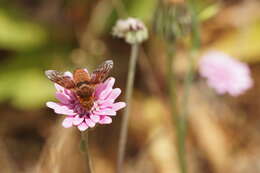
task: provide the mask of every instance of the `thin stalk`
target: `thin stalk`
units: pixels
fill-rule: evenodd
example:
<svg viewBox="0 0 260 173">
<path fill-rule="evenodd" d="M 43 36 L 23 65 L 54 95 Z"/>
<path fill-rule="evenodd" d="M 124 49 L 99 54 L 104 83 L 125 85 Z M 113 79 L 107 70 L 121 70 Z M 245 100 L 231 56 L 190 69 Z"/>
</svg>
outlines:
<svg viewBox="0 0 260 173">
<path fill-rule="evenodd" d="M 81 138 L 80 145 L 80 149 L 85 159 L 86 173 L 93 173 L 92 169 L 92 165 L 89 151 L 88 138 L 88 132 L 81 132 Z"/>
<path fill-rule="evenodd" d="M 175 43 L 170 42 L 169 44 L 168 42 L 167 53 L 167 77 L 168 85 L 169 99 L 171 112 L 173 121 L 175 125 L 175 129 L 177 141 L 177 150 L 178 154 L 179 166 L 181 173 L 186 173 L 187 171 L 186 161 L 185 154 L 185 135 L 186 137 L 185 119 L 179 115 L 177 100 L 177 99 L 176 76 L 174 72 L 174 62 L 176 51 L 175 47 Z"/>
<path fill-rule="evenodd" d="M 131 101 L 133 89 L 134 79 L 135 74 L 136 62 L 138 57 L 138 53 L 139 45 L 137 44 L 133 44 L 131 48 L 131 53 L 129 63 L 128 76 L 127 80 L 126 93 L 126 100 L 127 106 L 124 111 L 121 127 L 119 141 L 118 159 L 117 162 L 117 173 L 122 173 L 123 171 L 123 164 L 125 155 L 125 151 L 127 139 L 128 130 L 129 112 L 131 108 Z"/>
<path fill-rule="evenodd" d="M 199 23 L 197 19 L 196 10 L 195 4 L 193 0 L 187 0 L 188 5 L 190 13 L 191 13 L 192 21 L 192 31 L 191 35 L 192 39 L 191 38 L 192 45 L 189 52 L 188 59 L 188 71 L 185 77 L 184 86 L 184 94 L 182 98 L 181 108 L 182 108 L 180 113 L 178 126 L 179 131 L 181 132 L 179 137 L 178 138 L 179 153 L 180 157 L 180 161 L 184 163 L 181 166 L 181 171 L 182 173 L 186 173 L 187 172 L 187 168 L 185 156 L 185 148 L 187 129 L 187 123 L 188 109 L 189 101 L 190 89 L 192 85 L 194 75 L 193 62 L 193 58 L 196 54 L 197 50 L 200 46 L 200 40 Z"/>
<path fill-rule="evenodd" d="M 194 50 L 190 50 L 190 52 L 188 56 L 188 60 L 189 62 L 188 67 L 188 71 L 185 77 L 184 84 L 184 93 L 182 103 L 182 109 L 181 116 L 185 118 L 185 120 L 188 112 L 189 98 L 190 89 L 193 81 L 194 76 L 193 61 L 193 57 L 194 57 L 196 52 Z"/>
<path fill-rule="evenodd" d="M 186 0 L 187 2 L 189 11 L 190 11 L 192 23 L 190 24 L 192 24 L 191 28 L 192 34 L 192 43 L 191 54 L 194 55 L 194 53 L 200 46 L 200 25 L 196 12 L 196 5 L 194 1 L 195 0 Z"/>
<path fill-rule="evenodd" d="M 193 58 L 192 60 L 193 55 L 192 52 L 191 52 L 188 59 L 189 63 L 188 71 L 185 77 L 184 84 L 184 93 L 182 99 L 181 105 L 181 109 L 180 113 L 178 117 L 177 126 L 179 132 L 177 138 L 178 136 L 178 141 L 179 155 L 181 170 L 182 173 L 186 173 L 187 171 L 187 164 L 185 156 L 186 151 L 185 147 L 186 145 L 187 125 L 188 108 L 189 102 L 189 98 L 190 90 L 192 83 L 194 75 L 193 64 Z"/>
<path fill-rule="evenodd" d="M 188 5 L 190 13 L 191 13 L 192 20 L 192 24 L 191 43 L 192 44 L 189 52 L 188 59 L 188 71 L 185 77 L 184 86 L 184 93 L 182 103 L 182 111 L 180 114 L 181 119 L 182 117 L 181 126 L 182 130 L 186 137 L 186 125 L 188 110 L 189 100 L 189 96 L 190 90 L 192 83 L 194 75 L 193 62 L 193 57 L 196 55 L 197 51 L 197 50 L 200 46 L 200 40 L 199 23 L 197 19 L 196 10 L 195 4 L 193 0 L 187 0 Z"/>
<path fill-rule="evenodd" d="M 176 77 L 174 71 L 174 61 L 176 52 L 175 47 L 175 43 L 171 44 L 171 41 L 167 46 L 167 60 L 166 64 L 167 68 L 167 83 L 168 87 L 167 87 L 169 95 L 169 99 L 170 103 L 172 116 L 174 123 L 176 122 L 176 116 L 178 115 L 177 104 L 177 98 L 176 81 Z"/>
</svg>

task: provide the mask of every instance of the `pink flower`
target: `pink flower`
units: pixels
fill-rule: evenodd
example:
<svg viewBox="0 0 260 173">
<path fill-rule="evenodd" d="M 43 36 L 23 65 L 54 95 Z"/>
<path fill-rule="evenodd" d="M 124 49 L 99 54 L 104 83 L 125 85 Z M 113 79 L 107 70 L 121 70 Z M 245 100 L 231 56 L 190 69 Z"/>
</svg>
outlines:
<svg viewBox="0 0 260 173">
<path fill-rule="evenodd" d="M 228 93 L 232 96 L 237 96 L 243 93 L 247 90 L 253 86 L 253 81 L 250 74 L 250 70 L 247 64 L 239 61 L 235 59 L 224 53 L 216 51 L 210 51 L 203 56 L 199 63 L 199 71 L 200 75 L 206 78 L 207 78 L 207 82 L 209 86 L 215 89 L 218 94 L 223 94 Z"/>
<path fill-rule="evenodd" d="M 127 105 L 123 102 L 119 102 L 115 103 L 116 98 L 120 95 L 121 91 L 119 88 L 112 88 L 115 82 L 115 78 L 111 77 L 104 82 L 98 85 L 95 90 L 94 95 L 95 98 L 94 105 L 90 111 L 88 111 L 82 107 L 74 92 L 64 88 L 56 83 L 55 86 L 57 91 L 56 93 L 56 97 L 59 101 L 59 103 L 51 102 L 47 102 L 47 107 L 52 108 L 56 114 L 60 114 L 67 115 L 62 124 L 64 128 L 69 128 L 73 126 L 77 126 L 80 131 L 84 131 L 89 128 L 93 128 L 97 124 L 110 124 L 112 121 L 112 116 L 116 116 L 116 112 Z M 72 76 L 71 73 L 66 72 L 68 76 Z"/>
</svg>

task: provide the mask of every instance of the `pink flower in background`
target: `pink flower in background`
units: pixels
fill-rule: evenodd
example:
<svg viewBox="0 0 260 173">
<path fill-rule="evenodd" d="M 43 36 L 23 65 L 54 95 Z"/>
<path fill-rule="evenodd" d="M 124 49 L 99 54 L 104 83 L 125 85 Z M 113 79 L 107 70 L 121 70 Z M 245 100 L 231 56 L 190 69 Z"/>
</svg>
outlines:
<svg viewBox="0 0 260 173">
<path fill-rule="evenodd" d="M 116 116 L 116 112 L 127 105 L 123 102 L 115 102 L 115 101 L 122 91 L 118 88 L 112 88 L 115 82 L 115 78 L 111 77 L 104 82 L 100 84 L 95 88 L 94 95 L 95 100 L 94 105 L 90 111 L 88 111 L 80 104 L 78 99 L 76 95 L 73 91 L 66 89 L 59 85 L 55 83 L 56 91 L 57 89 L 56 96 L 60 103 L 51 102 L 47 102 L 47 106 L 55 111 L 55 113 L 60 114 L 67 115 L 62 124 L 64 128 L 68 128 L 73 126 L 77 126 L 80 131 L 84 131 L 89 128 L 93 128 L 97 124 L 110 124 L 112 121 L 112 116 Z M 72 74 L 67 75 L 72 77 Z"/>
<path fill-rule="evenodd" d="M 215 89 L 217 93 L 222 94 L 228 93 L 229 94 L 233 96 L 237 96 L 243 93 L 247 90 L 252 87 L 253 83 L 253 81 L 250 74 L 250 70 L 247 64 L 239 61 L 235 59 L 224 53 L 216 51 L 210 51 L 203 56 L 199 63 L 199 72 L 201 76 L 207 78 L 207 82 L 209 86 Z"/>
</svg>

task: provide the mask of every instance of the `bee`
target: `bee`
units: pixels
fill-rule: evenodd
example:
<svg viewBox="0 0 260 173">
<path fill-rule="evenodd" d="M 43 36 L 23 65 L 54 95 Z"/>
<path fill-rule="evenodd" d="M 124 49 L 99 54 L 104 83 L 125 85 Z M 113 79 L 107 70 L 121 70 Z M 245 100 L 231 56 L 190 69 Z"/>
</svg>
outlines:
<svg viewBox="0 0 260 173">
<path fill-rule="evenodd" d="M 81 105 L 88 111 L 90 111 L 94 104 L 94 96 L 93 94 L 97 85 L 103 82 L 113 67 L 113 62 L 112 60 L 108 60 L 104 62 L 96 69 L 90 74 L 86 69 L 78 69 L 74 70 L 73 74 L 73 78 L 67 76 L 62 72 L 61 72 L 54 70 L 46 70 L 45 73 L 49 80 L 62 86 L 63 87 L 72 91 L 75 93 Z"/>
</svg>

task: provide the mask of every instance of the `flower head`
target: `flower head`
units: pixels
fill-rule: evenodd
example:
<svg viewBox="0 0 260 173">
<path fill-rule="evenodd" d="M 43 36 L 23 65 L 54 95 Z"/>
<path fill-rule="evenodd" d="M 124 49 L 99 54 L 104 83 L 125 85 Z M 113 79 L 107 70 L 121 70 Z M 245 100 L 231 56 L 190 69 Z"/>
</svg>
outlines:
<svg viewBox="0 0 260 173">
<path fill-rule="evenodd" d="M 113 28 L 112 34 L 120 38 L 124 38 L 126 42 L 130 43 L 131 44 L 140 43 L 147 39 L 148 37 L 148 32 L 146 27 L 143 22 L 137 19 L 133 18 L 128 18 L 124 20 L 121 20 L 123 19 L 118 20 L 116 24 Z"/>
<path fill-rule="evenodd" d="M 210 51 L 203 56 L 199 63 L 199 71 L 200 75 L 206 78 L 207 78 L 207 82 L 209 86 L 215 89 L 217 93 L 222 94 L 228 93 L 232 96 L 237 96 L 245 92 L 245 91 L 253 86 L 253 81 L 250 74 L 250 70 L 247 64 L 246 64 L 235 59 L 224 53 L 216 51 Z"/>
<path fill-rule="evenodd" d="M 167 41 L 173 42 L 191 32 L 191 15 L 189 11 L 188 7 L 186 3 L 178 2 L 174 0 L 174 2 L 168 1 L 159 5 L 156 10 L 154 20 L 154 31 L 160 35 Z"/>
<path fill-rule="evenodd" d="M 112 88 L 115 82 L 115 78 L 109 77 L 104 83 L 100 83 L 95 89 L 93 95 L 95 99 L 94 104 L 91 110 L 87 111 L 80 103 L 76 95 L 73 91 L 66 89 L 60 85 L 56 84 L 55 85 L 57 91 L 56 93 L 56 97 L 59 101 L 59 103 L 51 102 L 47 102 L 47 106 L 55 111 L 55 113 L 60 114 L 66 115 L 66 117 L 62 123 L 63 127 L 68 128 L 73 126 L 77 126 L 80 131 L 84 131 L 89 128 L 93 128 L 97 124 L 111 124 L 112 120 L 111 116 L 116 116 L 116 112 L 127 105 L 123 102 L 115 102 L 116 98 L 120 95 L 121 91 L 119 88 Z M 72 74 L 69 72 L 67 72 L 68 76 L 72 77 Z"/>
</svg>

